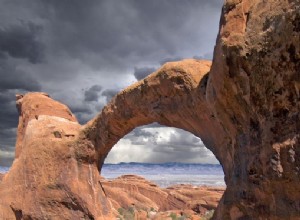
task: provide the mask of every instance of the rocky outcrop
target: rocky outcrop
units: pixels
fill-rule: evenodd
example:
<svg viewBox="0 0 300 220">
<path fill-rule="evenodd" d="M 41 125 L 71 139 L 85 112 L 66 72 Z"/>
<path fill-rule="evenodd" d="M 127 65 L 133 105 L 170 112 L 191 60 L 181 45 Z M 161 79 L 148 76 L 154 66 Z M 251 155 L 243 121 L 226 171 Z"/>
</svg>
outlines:
<svg viewBox="0 0 300 220">
<path fill-rule="evenodd" d="M 7 218 L 28 219 L 80 219 L 110 219 L 114 215 L 113 206 L 132 201 L 125 197 L 117 201 L 108 198 L 102 185 L 99 173 L 105 158 L 116 142 L 136 127 L 154 122 L 186 130 L 201 138 L 205 145 L 212 151 L 223 166 L 227 187 L 214 217 L 216 219 L 300 219 L 300 146 L 299 142 L 300 120 L 300 77 L 300 8 L 298 0 L 281 1 L 235 0 L 228 0 L 224 3 L 212 67 L 209 61 L 186 60 L 166 64 L 154 73 L 117 94 L 98 116 L 82 127 L 78 123 L 67 107 L 51 99 L 44 94 L 34 93 L 16 97 L 20 114 L 16 150 L 16 158 L 11 169 L 4 177 L 0 185 L 0 214 Z M 168 192 L 154 191 L 158 195 L 164 199 Z M 186 195 L 179 194 L 178 198 Z"/>
<path fill-rule="evenodd" d="M 0 219 L 95 219 L 100 216 L 104 216 L 110 219 L 110 206 L 102 190 L 98 185 L 99 176 L 97 168 L 88 162 L 81 162 L 77 157 L 85 148 L 78 150 L 79 145 L 76 145 L 81 127 L 68 108 L 64 105 L 53 100 L 43 93 L 31 93 L 24 96 L 17 96 L 17 104 L 20 114 L 16 150 L 18 154 L 10 170 L 4 177 L 0 185 Z"/>
<path fill-rule="evenodd" d="M 300 150 L 299 137 L 300 125 L 299 121 L 300 115 L 299 83 L 300 63 L 300 8 L 299 1 L 275 1 L 239 0 L 237 1 L 226 1 L 223 10 L 220 25 L 220 29 L 214 53 L 214 58 L 207 86 L 207 102 L 210 106 L 216 119 L 224 129 L 224 133 L 222 147 L 223 151 L 229 152 L 228 158 L 219 160 L 223 165 L 226 176 L 227 189 L 217 212 L 217 219 L 300 219 L 300 172 Z"/>
<path fill-rule="evenodd" d="M 178 213 L 182 212 L 192 214 L 196 217 L 204 216 L 207 211 L 216 209 L 218 203 L 224 192 L 224 188 L 210 187 L 206 187 L 204 186 L 200 187 L 189 185 L 178 185 L 166 188 L 166 189 L 159 188 L 156 184 L 152 183 L 141 177 L 133 175 L 125 175 L 113 180 L 107 180 L 103 179 L 101 182 L 105 192 L 112 204 L 116 215 L 120 214 L 120 210 L 127 210 L 134 209 L 135 214 L 145 211 L 148 213 L 155 210 L 157 217 L 162 213 L 172 210 L 175 214 L 176 209 Z"/>
<path fill-rule="evenodd" d="M 152 208 L 159 211 L 176 210 L 196 210 L 200 212 L 199 208 L 201 208 L 201 214 L 204 214 L 208 210 L 212 210 L 216 209 L 218 203 L 224 192 L 224 188 L 212 187 L 200 187 L 189 185 L 178 185 L 169 187 L 165 189 L 159 187 L 155 184 L 141 177 L 133 175 L 125 175 L 113 180 L 106 180 L 104 179 L 101 181 L 105 192 L 107 196 L 112 202 L 114 208 L 128 208 L 134 204 L 135 208 L 140 209 L 144 209 L 146 210 Z"/>
<path fill-rule="evenodd" d="M 99 173 L 103 161 L 106 155 L 116 142 L 120 138 L 136 126 L 152 122 L 167 115 L 176 123 L 176 114 L 184 108 L 192 113 L 198 97 L 194 99 L 189 97 L 193 91 L 197 90 L 199 84 L 204 86 L 203 76 L 209 71 L 211 62 L 207 61 L 187 60 L 180 62 L 167 64 L 143 81 L 139 82 L 117 95 L 109 105 L 105 107 L 101 114 L 86 125 L 82 127 L 66 106 L 50 98 L 46 93 L 32 93 L 17 96 L 17 106 L 20 114 L 16 150 L 17 156 L 10 170 L 0 184 L 1 213 L 5 218 L 30 219 L 42 219 L 46 218 L 55 219 L 111 219 L 115 213 L 113 212 L 115 203 L 105 195 Z M 205 112 L 207 108 L 197 103 Z M 188 106 L 181 105 L 185 102 L 189 102 Z M 169 195 L 165 192 L 158 191 L 164 195 Z M 156 197 L 149 194 L 149 198 Z M 201 95 L 200 100 L 205 101 Z"/>
<path fill-rule="evenodd" d="M 89 122 L 84 126 L 82 140 L 89 141 L 94 145 L 97 152 L 96 159 L 100 171 L 104 160 L 111 149 L 120 139 L 135 128 L 139 126 L 156 122 L 168 126 L 182 128 L 198 136 L 206 143 L 215 143 L 218 139 L 218 132 L 223 132 L 218 123 L 211 121 L 211 111 L 208 107 L 205 96 L 206 92 L 206 85 L 211 64 L 211 61 L 203 61 L 189 59 L 178 62 L 171 62 L 166 64 L 143 80 L 137 82 L 115 96 L 109 104 L 103 108 L 102 112 L 95 118 Z M 210 130 L 217 131 L 217 133 L 210 132 Z"/>
</svg>

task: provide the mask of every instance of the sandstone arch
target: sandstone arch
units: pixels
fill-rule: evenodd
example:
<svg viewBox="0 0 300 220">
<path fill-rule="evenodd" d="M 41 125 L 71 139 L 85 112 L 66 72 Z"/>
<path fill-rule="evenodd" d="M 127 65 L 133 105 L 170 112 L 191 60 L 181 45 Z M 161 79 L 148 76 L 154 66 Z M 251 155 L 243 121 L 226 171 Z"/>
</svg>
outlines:
<svg viewBox="0 0 300 220">
<path fill-rule="evenodd" d="M 180 128 L 188 131 L 201 138 L 205 145 L 215 153 L 218 158 L 222 158 L 224 154 L 219 155 L 219 149 L 214 146 L 218 145 L 216 136 L 221 134 L 217 132 L 218 127 L 213 120 L 213 113 L 209 110 L 205 97 L 206 85 L 211 64 L 210 61 L 191 60 L 167 63 L 161 68 L 143 80 L 133 85 L 116 95 L 113 99 L 102 111 L 98 116 L 87 124 L 83 130 L 84 139 L 91 140 L 96 149 L 97 161 L 100 170 L 106 156 L 113 146 L 123 137 L 135 128 L 139 126 L 157 122 L 163 125 Z M 195 113 L 194 108 L 200 110 Z"/>
<path fill-rule="evenodd" d="M 300 207 L 300 146 L 299 142 L 300 118 L 299 84 L 300 61 L 300 8 L 298 0 L 281 1 L 229 0 L 224 4 L 213 62 L 208 79 L 202 75 L 206 72 L 201 70 L 202 63 L 190 60 L 168 66 L 168 71 L 154 73 L 145 80 L 134 85 L 117 95 L 101 114 L 82 128 L 65 105 L 59 104 L 43 94 L 29 94 L 18 100 L 21 105 L 20 117 L 19 132 L 17 145 L 18 155 L 9 173 L 3 177 L 0 186 L 0 217 L 23 219 L 30 218 L 42 219 L 55 217 L 58 213 L 67 219 L 85 218 L 90 219 L 110 219 L 112 215 L 112 208 L 99 184 L 100 177 L 98 171 L 107 153 L 115 142 L 136 126 L 156 121 L 165 125 L 183 128 L 200 137 L 208 148 L 216 155 L 223 167 L 227 188 L 214 219 L 299 219 Z M 60 115 L 54 109 L 59 108 Z"/>
</svg>

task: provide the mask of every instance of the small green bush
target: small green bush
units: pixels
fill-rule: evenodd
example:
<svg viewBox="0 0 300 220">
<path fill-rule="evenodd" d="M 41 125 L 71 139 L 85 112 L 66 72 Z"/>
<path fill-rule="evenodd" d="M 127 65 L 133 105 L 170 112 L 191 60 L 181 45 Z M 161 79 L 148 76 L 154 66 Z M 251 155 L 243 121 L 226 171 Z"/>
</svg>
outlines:
<svg viewBox="0 0 300 220">
<path fill-rule="evenodd" d="M 133 207 L 129 207 L 128 209 L 120 208 L 118 209 L 119 217 L 120 219 L 129 220 L 134 220 L 135 214 L 135 212 Z"/>
<path fill-rule="evenodd" d="M 124 209 L 122 208 L 118 208 L 118 213 L 121 215 L 123 215 L 124 211 Z"/>
<path fill-rule="evenodd" d="M 172 220 L 177 220 L 177 216 L 175 212 L 174 214 L 173 212 L 168 216 L 172 218 Z"/>
<path fill-rule="evenodd" d="M 215 210 L 208 210 L 202 218 L 202 220 L 210 220 L 213 216 Z"/>
</svg>

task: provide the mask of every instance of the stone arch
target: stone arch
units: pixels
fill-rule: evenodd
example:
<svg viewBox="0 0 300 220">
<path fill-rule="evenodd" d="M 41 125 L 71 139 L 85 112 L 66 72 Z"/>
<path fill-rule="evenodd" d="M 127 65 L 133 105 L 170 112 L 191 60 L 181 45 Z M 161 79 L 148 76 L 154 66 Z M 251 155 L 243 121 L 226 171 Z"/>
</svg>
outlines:
<svg viewBox="0 0 300 220">
<path fill-rule="evenodd" d="M 90 140 L 96 148 L 96 161 L 99 171 L 108 153 L 117 142 L 136 127 L 149 124 L 155 122 L 170 127 L 180 128 L 189 132 L 200 138 L 208 149 L 212 151 L 221 164 L 224 153 L 220 154 L 216 137 L 221 130 L 218 123 L 214 119 L 213 113 L 210 109 L 206 101 L 206 88 L 208 76 L 211 65 L 211 61 L 204 61 L 189 59 L 178 62 L 171 62 L 166 64 L 161 68 L 143 80 L 136 83 L 126 89 L 115 96 L 112 101 L 108 104 L 96 118 L 89 122 L 83 130 L 84 138 Z"/>
<path fill-rule="evenodd" d="M 20 121 L 18 131 L 17 156 L 10 171 L 3 177 L 0 185 L 1 211 L 5 217 L 14 219 L 20 211 L 24 218 L 44 219 L 46 215 L 63 215 L 68 219 L 111 219 L 111 210 L 103 192 L 98 185 L 100 177 L 96 166 L 100 169 L 105 157 L 115 142 L 137 126 L 150 123 L 155 121 L 165 125 L 182 128 L 201 138 L 204 143 L 215 155 L 223 167 L 227 187 L 214 218 L 219 219 L 299 219 L 300 208 L 300 180 L 299 176 L 300 158 L 300 145 L 299 56 L 300 52 L 299 21 L 299 5 L 297 0 L 281 1 L 236 0 L 224 2 L 220 23 L 220 29 L 215 48 L 212 69 L 202 61 L 188 60 L 176 63 L 169 63 L 145 79 L 131 86 L 117 95 L 103 110 L 99 115 L 82 128 L 66 107 L 41 94 L 29 94 L 18 100 L 20 110 Z M 55 111 L 56 107 L 62 111 Z"/>
</svg>

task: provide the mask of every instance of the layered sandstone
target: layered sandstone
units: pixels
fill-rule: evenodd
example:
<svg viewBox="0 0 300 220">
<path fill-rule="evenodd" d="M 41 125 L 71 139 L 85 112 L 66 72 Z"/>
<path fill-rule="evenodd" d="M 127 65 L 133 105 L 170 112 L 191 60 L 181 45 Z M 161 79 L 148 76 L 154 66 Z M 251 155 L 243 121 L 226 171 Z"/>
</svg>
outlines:
<svg viewBox="0 0 300 220">
<path fill-rule="evenodd" d="M 141 177 L 133 175 L 125 175 L 113 180 L 107 180 L 103 179 L 101 182 L 106 195 L 112 203 L 115 215 L 120 215 L 120 210 L 133 210 L 135 216 L 141 216 L 142 213 L 148 215 L 148 220 L 151 210 L 156 217 L 156 219 L 163 219 L 159 217 L 166 215 L 167 217 L 171 212 L 180 214 L 180 213 L 193 216 L 197 219 L 205 215 L 207 211 L 215 210 L 218 204 L 218 203 L 224 192 L 224 188 L 212 187 L 206 187 L 204 186 L 200 187 L 189 185 L 177 185 L 163 189 Z M 146 217 L 144 218 L 140 217 L 140 219 L 146 219 Z"/>
<path fill-rule="evenodd" d="M 106 156 L 117 141 L 136 127 L 154 122 L 186 130 L 201 138 L 206 147 L 212 151 L 223 166 L 227 188 L 214 216 L 215 219 L 300 219 L 300 146 L 299 142 L 300 120 L 300 76 L 300 8 L 298 0 L 271 1 L 245 0 L 228 0 L 224 3 L 212 67 L 209 61 L 187 60 L 168 63 L 146 78 L 138 82 L 116 95 L 100 114 L 84 126 L 79 125 L 67 107 L 40 93 L 32 93 L 16 97 L 20 115 L 16 148 L 16 158 L 10 171 L 3 178 L 0 185 L 0 217 L 22 219 L 111 219 L 115 215 L 114 207 L 132 201 L 125 195 L 119 199 L 112 190 L 110 199 L 105 192 L 99 172 Z M 149 196 L 158 195 L 162 198 L 168 198 L 168 191 L 154 190 Z M 180 191 L 177 198 L 185 198 L 186 192 Z"/>
<path fill-rule="evenodd" d="M 31 93 L 24 96 L 17 96 L 17 104 L 20 115 L 18 131 L 18 138 L 16 148 L 18 155 L 14 161 L 10 171 L 5 175 L 0 184 L 0 219 L 96 219 L 96 217 L 104 215 L 109 217 L 110 208 L 105 212 L 105 207 L 109 205 L 101 188 L 98 187 L 98 181 L 99 175 L 96 167 L 89 163 L 79 162 L 80 152 L 89 146 L 78 150 L 79 145 L 76 145 L 81 127 L 68 108 L 64 105 L 50 98 L 47 94 L 41 93 Z"/>
<path fill-rule="evenodd" d="M 137 209 L 148 209 L 152 208 L 159 211 L 176 210 L 183 210 L 187 209 L 196 210 L 200 212 L 199 208 L 201 208 L 202 215 L 206 211 L 216 209 L 218 203 L 224 191 L 224 188 L 212 187 L 205 187 L 207 186 L 200 187 L 189 185 L 178 185 L 169 187 L 165 189 L 159 187 L 155 184 L 141 177 L 133 175 L 125 175 L 113 180 L 102 180 L 102 185 L 107 196 L 112 202 L 114 208 L 128 208 L 134 204 Z"/>
</svg>

